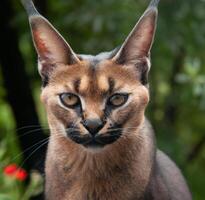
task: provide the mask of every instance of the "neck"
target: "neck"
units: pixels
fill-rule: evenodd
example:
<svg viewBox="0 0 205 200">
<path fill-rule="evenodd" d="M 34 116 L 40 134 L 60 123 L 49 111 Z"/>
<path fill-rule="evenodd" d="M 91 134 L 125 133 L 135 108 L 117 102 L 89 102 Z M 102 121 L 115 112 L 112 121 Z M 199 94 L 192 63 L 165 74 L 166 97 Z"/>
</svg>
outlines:
<svg viewBox="0 0 205 200">
<path fill-rule="evenodd" d="M 46 173 L 46 185 L 47 195 L 51 193 L 58 193 L 62 199 L 81 200 L 80 196 L 82 196 L 82 200 L 87 198 L 88 199 L 111 199 L 113 200 L 118 199 L 131 199 L 134 197 L 140 198 L 144 191 L 148 183 L 153 163 L 155 152 L 153 135 L 149 126 L 146 121 L 145 121 L 139 130 L 131 134 L 124 136 L 114 143 L 105 147 L 101 150 L 89 150 L 64 138 L 56 138 L 52 132 L 47 156 Z M 47 199 L 52 199 L 53 194 Z M 55 188 L 55 184 L 59 186 Z"/>
</svg>

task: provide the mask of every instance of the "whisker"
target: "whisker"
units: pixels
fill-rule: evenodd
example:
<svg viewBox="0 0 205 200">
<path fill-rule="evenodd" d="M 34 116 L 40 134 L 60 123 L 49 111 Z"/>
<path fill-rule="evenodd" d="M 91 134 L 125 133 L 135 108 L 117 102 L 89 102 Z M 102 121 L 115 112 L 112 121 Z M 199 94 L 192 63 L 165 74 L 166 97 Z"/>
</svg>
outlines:
<svg viewBox="0 0 205 200">
<path fill-rule="evenodd" d="M 18 154 L 13 158 L 12 157 L 11 162 L 13 162 L 22 155 L 26 152 L 28 151 L 40 143 L 46 141 L 44 140 L 48 140 L 49 137 L 46 138 L 39 141 L 33 145 L 27 148 L 22 152 Z"/>
<path fill-rule="evenodd" d="M 137 127 L 126 127 L 124 128 L 118 128 L 110 129 L 106 132 L 119 131 L 123 131 L 127 129 L 137 129 Z"/>
<path fill-rule="evenodd" d="M 31 130 L 27 132 L 22 134 L 19 136 L 18 137 L 20 138 L 26 135 L 36 132 L 43 130 L 47 130 L 49 129 L 39 128 L 37 129 Z"/>
<path fill-rule="evenodd" d="M 20 134 L 21 135 L 17 135 L 17 139 L 18 137 L 19 139 L 27 135 L 34 133 L 36 133 L 42 130 L 48 130 L 50 129 L 40 128 L 36 128 L 38 129 L 29 130 L 28 132 Z M 16 140 L 15 136 L 14 138 L 11 138 L 10 141 L 15 141 Z"/>
<path fill-rule="evenodd" d="M 31 146 L 27 148 L 23 151 L 16 155 L 15 157 L 11 158 L 11 161 L 9 162 L 13 162 L 19 157 L 28 151 L 33 148 L 37 145 L 47 140 L 49 140 L 50 136 L 47 137 L 37 142 Z M 58 136 L 64 136 L 61 134 L 52 134 Z"/>
<path fill-rule="evenodd" d="M 43 125 L 27 125 L 29 126 L 24 126 L 16 129 L 15 131 L 19 131 L 27 128 L 40 127 Z"/>
<path fill-rule="evenodd" d="M 46 144 L 50 141 L 49 140 L 50 136 L 48 137 L 45 139 L 44 139 L 40 141 L 44 143 L 40 144 L 40 146 L 36 148 L 36 149 L 32 151 L 30 155 L 26 158 L 24 159 L 20 166 L 20 168 L 24 165 L 29 158 L 31 158 L 31 156 Z M 58 136 L 58 138 L 64 137 L 66 137 L 60 134 L 54 134 L 54 136 Z"/>
<path fill-rule="evenodd" d="M 53 131 L 51 130 L 56 130 L 57 131 L 62 129 L 56 129 L 48 128 L 44 128 L 40 127 L 42 128 L 38 128 L 31 130 L 30 130 L 27 132 L 21 134 L 16 137 L 21 138 L 27 135 L 39 132 L 39 131 L 44 130 L 49 131 L 49 130 Z M 68 128 L 64 130 L 71 130 L 69 129 L 73 130 L 77 130 L 77 127 L 76 129 L 74 128 Z M 15 141 L 16 139 L 17 138 L 13 138 L 12 140 L 11 138 L 11 141 Z"/>
<path fill-rule="evenodd" d="M 49 140 L 48 141 L 48 137 L 47 139 L 44 143 L 43 141 L 43 144 L 42 144 L 33 151 L 31 153 L 28 157 L 24 159 L 24 160 L 20 166 L 20 168 L 24 165 L 29 158 L 31 158 L 32 155 L 42 147 L 46 144 L 47 144 Z"/>
<path fill-rule="evenodd" d="M 13 162 L 18 158 L 28 151 L 33 148 L 37 145 L 46 140 L 49 139 L 50 135 L 49 137 L 45 138 L 44 139 L 39 141 L 31 146 L 27 148 L 23 151 L 18 154 L 13 158 L 12 157 L 11 162 Z M 54 130 L 50 128 L 36 128 L 38 129 L 31 130 L 18 136 L 18 138 L 22 138 L 24 136 L 34 133 L 36 133 L 41 130 Z M 68 129 L 74 130 L 74 128 L 68 128 L 65 130 L 70 130 Z M 15 141 L 16 139 L 17 138 L 12 138 L 11 141 Z M 23 129 L 24 128 L 26 127 L 22 127 L 22 131 Z M 32 126 L 28 126 L 26 128 L 30 127 Z M 59 134 L 55 134 L 53 135 L 57 135 Z M 57 130 L 58 132 L 58 129 L 54 129 Z M 60 133 L 59 135 L 61 135 Z"/>
</svg>

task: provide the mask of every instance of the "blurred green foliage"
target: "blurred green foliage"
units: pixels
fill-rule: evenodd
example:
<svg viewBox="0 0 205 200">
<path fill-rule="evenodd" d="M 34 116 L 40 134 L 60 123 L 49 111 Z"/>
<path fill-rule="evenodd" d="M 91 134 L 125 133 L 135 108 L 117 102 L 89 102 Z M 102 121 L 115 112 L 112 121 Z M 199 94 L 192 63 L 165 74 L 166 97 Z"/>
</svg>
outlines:
<svg viewBox="0 0 205 200">
<path fill-rule="evenodd" d="M 152 66 L 150 74 L 150 87 L 151 99 L 150 104 L 147 110 L 147 115 L 152 123 L 157 135 L 158 146 L 174 159 L 181 168 L 193 193 L 194 199 L 199 200 L 203 200 L 205 195 L 204 185 L 205 185 L 205 122 L 205 47 L 205 0 L 162 0 L 159 7 L 159 19 L 155 42 L 152 51 Z M 106 51 L 111 50 L 122 43 L 148 4 L 148 0 L 103 0 L 99 1 L 89 0 L 47 0 L 47 17 L 67 40 L 76 53 L 96 54 L 102 51 Z M 18 1 L 12 1 L 15 8 L 15 17 L 11 23 L 15 26 L 19 33 L 19 46 L 24 57 L 27 68 L 26 68 L 33 89 L 33 93 L 42 123 L 46 124 L 46 118 L 38 97 L 40 92 L 40 79 L 37 73 L 36 62 L 36 55 L 33 48 L 27 20 L 25 12 Z M 9 106 L 5 100 L 6 91 L 0 85 L 0 123 L 1 141 L 0 145 L 13 146 L 18 142 L 15 139 L 15 123 Z M 13 151 L 9 148 L 9 152 L 10 159 L 16 155 L 19 150 L 16 146 Z M 0 76 L 0 84 L 4 78 Z M 196 148 L 202 143 L 199 150 Z"/>
</svg>

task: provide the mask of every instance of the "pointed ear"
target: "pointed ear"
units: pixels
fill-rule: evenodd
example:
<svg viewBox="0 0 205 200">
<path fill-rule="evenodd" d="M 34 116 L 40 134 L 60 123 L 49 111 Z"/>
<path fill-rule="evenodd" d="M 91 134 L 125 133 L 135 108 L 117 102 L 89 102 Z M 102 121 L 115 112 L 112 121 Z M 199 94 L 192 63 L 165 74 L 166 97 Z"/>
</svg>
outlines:
<svg viewBox="0 0 205 200">
<path fill-rule="evenodd" d="M 80 61 L 69 45 L 52 25 L 45 18 L 41 16 L 35 8 L 32 1 L 30 0 L 21 0 L 24 5 L 26 9 L 29 16 L 29 20 L 34 44 L 39 57 L 39 70 L 41 77 L 47 79 L 49 75 L 49 74 L 57 64 L 61 63 L 64 64 L 73 64 Z"/>
<path fill-rule="evenodd" d="M 137 59 L 145 57 L 149 57 L 150 50 L 152 45 L 155 33 L 157 17 L 157 8 L 153 6 L 149 6 L 148 8 L 135 26 L 125 41 L 116 55 L 113 59 L 119 62 L 120 63 L 134 63 Z"/>
<path fill-rule="evenodd" d="M 145 65 L 149 65 L 149 61 L 150 49 L 151 49 L 155 33 L 157 18 L 158 13 L 157 9 L 157 5 L 159 1 L 160 0 L 153 0 L 143 15 L 133 29 L 121 47 L 118 52 L 113 58 L 112 60 L 113 60 L 119 64 L 125 65 L 134 64 L 132 65 L 137 65 L 141 64 L 140 70 L 144 71 L 144 72 L 149 70 L 149 69 L 145 69 L 146 67 Z M 149 68 L 149 66 L 147 66 L 147 68 Z"/>
</svg>

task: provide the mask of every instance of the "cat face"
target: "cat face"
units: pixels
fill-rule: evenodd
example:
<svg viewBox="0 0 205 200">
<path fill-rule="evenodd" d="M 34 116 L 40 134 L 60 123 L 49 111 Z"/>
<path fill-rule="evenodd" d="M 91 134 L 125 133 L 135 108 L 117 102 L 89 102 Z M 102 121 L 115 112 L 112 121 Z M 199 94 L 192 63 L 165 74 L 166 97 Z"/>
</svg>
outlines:
<svg viewBox="0 0 205 200">
<path fill-rule="evenodd" d="M 114 142 L 124 134 L 131 134 L 131 132 L 137 129 L 143 119 L 144 111 L 149 99 L 148 90 L 144 85 L 139 82 L 137 78 L 138 74 L 133 66 L 123 66 L 115 64 L 112 60 L 104 60 L 100 61 L 93 66 L 92 60 L 83 60 L 77 65 L 60 65 L 50 76 L 50 83 L 43 89 L 42 96 L 42 100 L 46 107 L 49 115 L 48 117 L 52 128 L 57 129 L 65 136 L 78 143 L 88 147 L 93 146 L 103 146 Z"/>
<path fill-rule="evenodd" d="M 43 83 L 43 88 L 41 98 L 47 110 L 49 125 L 51 128 L 51 132 L 57 134 L 61 137 L 65 137 L 72 142 L 89 147 L 97 146 L 100 147 L 120 141 L 120 138 L 126 137 L 134 132 L 139 128 L 144 116 L 144 111 L 149 100 L 147 76 L 150 68 L 149 57 L 156 27 L 157 11 L 156 5 L 151 3 L 145 12 L 120 48 L 109 53 L 102 53 L 95 56 L 75 54 L 70 46 L 49 22 L 38 13 L 31 1 L 27 1 L 25 5 L 29 14 L 29 18 L 34 42 L 39 58 L 39 70 Z"/>
</svg>

